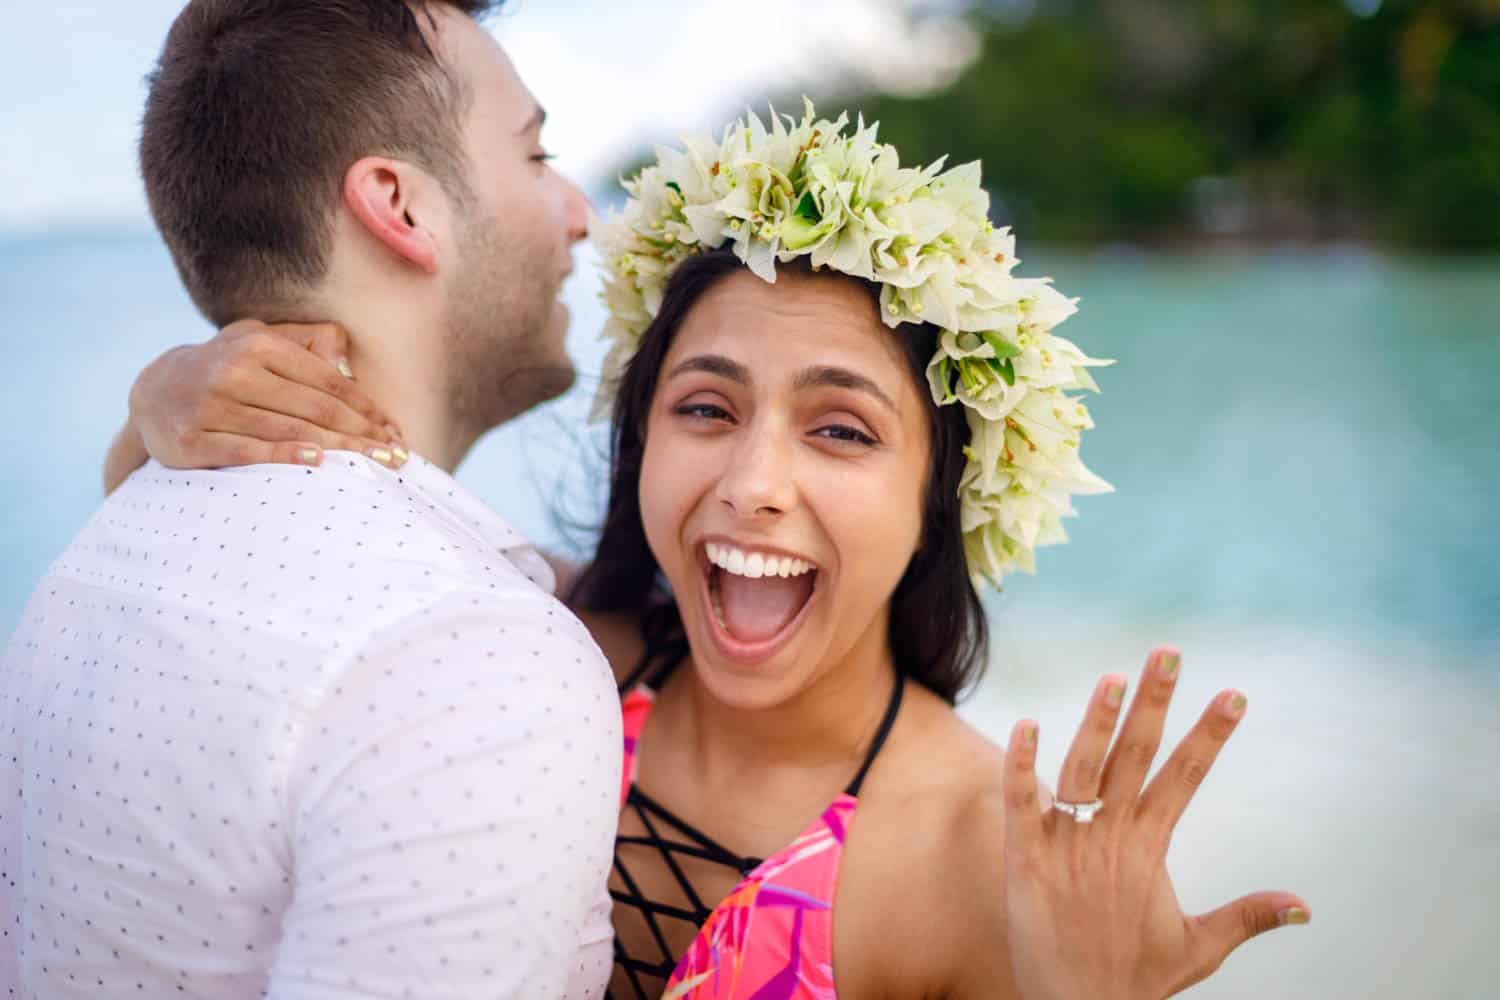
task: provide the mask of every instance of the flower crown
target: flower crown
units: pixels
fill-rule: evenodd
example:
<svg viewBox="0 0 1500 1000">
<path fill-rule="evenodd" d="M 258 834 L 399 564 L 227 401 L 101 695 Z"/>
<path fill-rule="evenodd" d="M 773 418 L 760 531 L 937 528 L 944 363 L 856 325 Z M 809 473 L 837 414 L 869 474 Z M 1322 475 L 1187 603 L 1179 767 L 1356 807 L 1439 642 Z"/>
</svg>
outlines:
<svg viewBox="0 0 1500 1000">
<path fill-rule="evenodd" d="M 815 121 L 813 104 L 806 100 L 803 120 L 772 114 L 769 130 L 753 113 L 726 128 L 722 140 L 688 139 L 683 150 L 657 147 L 658 162 L 623 183 L 631 198 L 595 230 L 605 274 L 604 302 L 610 316 L 602 336 L 611 342 L 594 416 L 606 414 L 625 366 L 662 304 L 664 289 L 676 265 L 691 255 L 729 245 L 753 273 L 774 284 L 776 263 L 808 257 L 811 265 L 879 283 L 881 315 L 887 325 L 930 322 L 942 330 L 926 375 L 936 404 L 963 403 L 971 433 L 960 489 L 962 531 L 970 575 L 996 584 L 1009 571 L 1034 572 L 1034 548 L 1067 540 L 1060 518 L 1075 515 L 1070 495 L 1108 492 L 1113 488 L 1082 465 L 1078 452 L 1081 431 L 1094 426 L 1086 408 L 1069 390 L 1099 390 L 1086 368 L 1112 363 L 1090 358 L 1051 330 L 1077 309 L 1045 279 L 1015 277 L 1014 236 L 988 221 L 989 196 L 980 184 L 979 162 L 943 171 L 943 159 L 923 169 L 901 168 L 896 148 L 877 142 L 877 125 L 859 125 L 847 136 L 848 115 Z"/>
</svg>

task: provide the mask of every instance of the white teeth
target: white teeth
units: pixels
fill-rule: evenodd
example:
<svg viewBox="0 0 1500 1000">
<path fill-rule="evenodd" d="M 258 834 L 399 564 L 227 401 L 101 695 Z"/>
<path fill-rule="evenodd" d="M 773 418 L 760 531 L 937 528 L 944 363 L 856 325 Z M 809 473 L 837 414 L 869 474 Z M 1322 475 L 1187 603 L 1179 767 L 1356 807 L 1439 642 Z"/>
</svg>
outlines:
<svg viewBox="0 0 1500 1000">
<path fill-rule="evenodd" d="M 806 561 L 787 556 L 779 556 L 742 550 L 732 546 L 709 542 L 705 547 L 709 562 L 731 573 L 753 579 L 775 577 L 786 578 L 799 576 L 812 571 L 815 567 Z"/>
</svg>

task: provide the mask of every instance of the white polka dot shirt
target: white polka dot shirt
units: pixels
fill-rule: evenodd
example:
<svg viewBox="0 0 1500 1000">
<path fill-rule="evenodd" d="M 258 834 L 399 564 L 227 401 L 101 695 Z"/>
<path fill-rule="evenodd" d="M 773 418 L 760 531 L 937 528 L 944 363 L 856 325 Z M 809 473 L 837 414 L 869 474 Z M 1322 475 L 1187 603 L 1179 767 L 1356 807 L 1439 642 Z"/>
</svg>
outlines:
<svg viewBox="0 0 1500 1000">
<path fill-rule="evenodd" d="M 508 524 L 437 468 L 417 458 L 398 474 L 352 454 L 335 452 L 320 470 L 267 466 L 184 474 L 148 464 L 106 502 L 43 580 L 0 664 L 0 998 L 173 997 L 350 1000 L 354 998 L 591 998 L 602 996 L 612 952 L 606 882 L 617 815 L 622 746 L 618 701 L 607 665 L 585 630 L 553 597 L 549 568 Z"/>
</svg>

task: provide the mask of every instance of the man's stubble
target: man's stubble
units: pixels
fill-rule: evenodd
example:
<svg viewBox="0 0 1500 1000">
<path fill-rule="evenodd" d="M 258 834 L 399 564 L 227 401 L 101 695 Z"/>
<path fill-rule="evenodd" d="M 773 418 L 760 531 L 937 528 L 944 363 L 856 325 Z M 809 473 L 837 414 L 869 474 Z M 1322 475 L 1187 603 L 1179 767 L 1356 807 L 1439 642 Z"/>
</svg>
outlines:
<svg viewBox="0 0 1500 1000">
<path fill-rule="evenodd" d="M 538 404 L 559 396 L 572 386 L 577 373 L 563 346 L 564 330 L 559 329 L 557 296 L 560 286 L 557 270 L 548 266 L 556 257 L 550 248 L 528 245 L 526 239 L 503 237 L 497 219 L 487 216 L 464 221 L 459 266 L 448 296 L 447 343 L 449 403 L 456 424 L 476 437 Z"/>
</svg>

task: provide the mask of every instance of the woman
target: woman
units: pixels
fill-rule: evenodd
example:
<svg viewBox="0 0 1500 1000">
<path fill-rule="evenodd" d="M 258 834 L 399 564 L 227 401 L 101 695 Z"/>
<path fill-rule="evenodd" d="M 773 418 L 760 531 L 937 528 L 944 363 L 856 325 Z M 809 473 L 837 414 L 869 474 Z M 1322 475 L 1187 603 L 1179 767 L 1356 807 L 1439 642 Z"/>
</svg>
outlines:
<svg viewBox="0 0 1500 1000">
<path fill-rule="evenodd" d="M 1170 648 L 1153 652 L 1112 753 L 1127 678 L 1103 677 L 1067 756 L 1054 804 L 1044 811 L 1034 773 L 1036 725 L 1018 723 L 1003 754 L 959 719 L 952 706 L 982 670 L 988 643 L 975 581 L 1030 566 L 1034 546 L 1059 540 L 1069 494 L 1102 488 L 1075 455 L 1088 413 L 1064 391 L 1089 386 L 1086 357 L 1050 332 L 1072 306 L 1043 283 L 1014 278 L 1010 236 L 989 229 L 977 168 L 902 170 L 870 131 L 813 119 L 737 123 L 722 139 L 667 153 L 631 185 L 632 200 L 600 237 L 609 272 L 614 446 L 610 502 L 596 558 L 571 588 L 572 601 L 614 666 L 624 699 L 627 763 L 615 863 L 616 997 L 1161 997 L 1202 978 L 1251 933 L 1308 918 L 1303 902 L 1284 892 L 1245 897 L 1201 919 L 1182 914 L 1163 864 L 1171 830 L 1246 706 L 1237 691 L 1218 695 L 1157 777 L 1146 785 L 1180 660 Z M 187 420 L 221 390 L 212 376 L 179 384 L 169 420 Z M 167 398 L 146 379 L 137 392 Z"/>
</svg>

